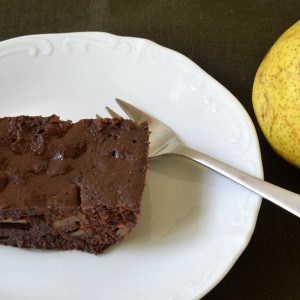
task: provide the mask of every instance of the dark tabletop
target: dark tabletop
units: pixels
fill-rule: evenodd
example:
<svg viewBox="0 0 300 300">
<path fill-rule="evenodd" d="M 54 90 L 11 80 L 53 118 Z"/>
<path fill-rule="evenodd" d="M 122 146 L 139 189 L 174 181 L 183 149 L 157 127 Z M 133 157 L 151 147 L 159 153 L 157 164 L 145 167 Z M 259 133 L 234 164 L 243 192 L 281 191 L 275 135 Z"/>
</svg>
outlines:
<svg viewBox="0 0 300 300">
<path fill-rule="evenodd" d="M 259 138 L 265 175 L 266 180 L 300 194 L 300 171 L 283 160 L 273 152 L 263 136 L 254 116 L 251 100 L 251 93 L 254 76 L 259 65 L 265 54 L 275 41 L 284 31 L 300 18 L 300 0 L 253 0 L 249 1 L 229 0 L 122 0 L 76 0 L 72 1 L 46 0 L 0 0 L 0 41 L 23 35 L 42 33 L 84 31 L 103 31 L 121 35 L 147 38 L 167 47 L 178 51 L 190 58 L 232 92 L 245 108 L 255 124 Z M 300 225 L 299 219 L 270 203 L 264 200 L 259 215 L 256 229 L 248 247 L 228 274 L 204 299 L 208 300 L 213 299 L 273 299 L 293 300 L 300 299 Z"/>
</svg>

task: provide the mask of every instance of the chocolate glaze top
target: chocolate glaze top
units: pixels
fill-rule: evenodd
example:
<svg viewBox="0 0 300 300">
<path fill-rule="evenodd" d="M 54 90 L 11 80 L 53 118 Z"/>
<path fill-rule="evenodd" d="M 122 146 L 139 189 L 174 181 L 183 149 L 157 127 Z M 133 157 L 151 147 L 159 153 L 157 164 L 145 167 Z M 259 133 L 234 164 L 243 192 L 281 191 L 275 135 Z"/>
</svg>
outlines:
<svg viewBox="0 0 300 300">
<path fill-rule="evenodd" d="M 54 209 L 67 208 L 71 209 L 80 206 L 84 210 L 92 209 L 100 204 L 112 208 L 121 206 L 138 210 L 143 189 L 147 166 L 148 144 L 149 134 L 147 124 L 138 125 L 130 120 L 116 119 L 85 119 L 75 123 L 68 121 L 61 121 L 58 116 L 53 115 L 49 117 L 31 117 L 25 116 L 0 118 L 0 208 L 17 209 L 25 208 L 38 210 L 48 208 Z"/>
</svg>

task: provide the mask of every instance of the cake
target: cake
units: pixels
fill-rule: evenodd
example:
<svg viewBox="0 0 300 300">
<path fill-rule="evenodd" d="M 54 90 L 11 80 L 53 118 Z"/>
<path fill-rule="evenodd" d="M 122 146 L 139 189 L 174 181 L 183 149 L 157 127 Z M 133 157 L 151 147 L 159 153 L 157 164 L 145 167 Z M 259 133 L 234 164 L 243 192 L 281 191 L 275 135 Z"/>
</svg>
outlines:
<svg viewBox="0 0 300 300">
<path fill-rule="evenodd" d="M 83 119 L 78 122 L 62 121 L 56 114 L 49 117 L 34 117 L 24 116 L 0 118 L 0 244 L 28 248 L 72 250 L 80 250 L 100 255 L 108 247 L 123 240 L 136 225 L 139 215 L 147 168 L 149 131 L 146 123 L 138 124 L 130 120 L 118 119 Z"/>
</svg>

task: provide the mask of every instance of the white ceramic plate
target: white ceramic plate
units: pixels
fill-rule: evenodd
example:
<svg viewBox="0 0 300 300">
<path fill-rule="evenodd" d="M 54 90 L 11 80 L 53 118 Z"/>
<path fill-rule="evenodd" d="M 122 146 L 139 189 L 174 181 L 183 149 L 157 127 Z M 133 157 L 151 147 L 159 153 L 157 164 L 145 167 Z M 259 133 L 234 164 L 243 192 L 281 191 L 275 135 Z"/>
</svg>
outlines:
<svg viewBox="0 0 300 300">
<path fill-rule="evenodd" d="M 136 229 L 123 243 L 112 248 L 100 256 L 77 252 L 45 251 L 29 250 L 0 246 L 0 298 L 8 300 L 61 299 L 144 299 L 197 299 L 203 296 L 224 277 L 247 245 L 254 229 L 261 201 L 258 196 L 206 169 L 182 159 L 170 158 L 151 162 L 142 205 L 142 215 Z M 174 130 L 182 141 L 191 147 L 202 151 L 257 176 L 262 177 L 261 158 L 256 134 L 250 118 L 235 97 L 194 63 L 182 55 L 144 39 L 120 37 L 104 33 L 71 33 L 63 34 L 27 36 L 0 42 L 0 94 L 1 116 L 58 114 L 64 119 L 94 118 L 96 112 L 106 117 L 105 104 L 120 112 L 114 101 L 115 97 L 125 99 L 161 120 Z"/>
</svg>

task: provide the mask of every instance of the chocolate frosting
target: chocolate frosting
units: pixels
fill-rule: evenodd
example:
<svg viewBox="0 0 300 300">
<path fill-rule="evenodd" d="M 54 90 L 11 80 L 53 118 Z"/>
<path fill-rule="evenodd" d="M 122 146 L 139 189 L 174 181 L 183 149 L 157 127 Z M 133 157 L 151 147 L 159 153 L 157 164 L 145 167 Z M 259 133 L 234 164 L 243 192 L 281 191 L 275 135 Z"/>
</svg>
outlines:
<svg viewBox="0 0 300 300">
<path fill-rule="evenodd" d="M 117 119 L 85 119 L 75 123 L 68 121 L 61 121 L 58 116 L 54 115 L 48 117 L 34 117 L 24 116 L 0 118 L 0 208 L 17 209 L 28 208 L 28 212 L 33 209 L 37 211 L 47 209 L 75 208 L 80 206 L 83 211 L 92 209 L 100 204 L 111 208 L 124 206 L 134 210 L 139 208 L 141 195 L 143 190 L 147 166 L 148 132 L 147 123 L 140 126 L 129 120 Z"/>
</svg>

